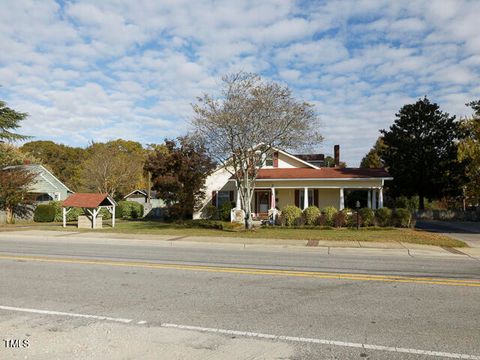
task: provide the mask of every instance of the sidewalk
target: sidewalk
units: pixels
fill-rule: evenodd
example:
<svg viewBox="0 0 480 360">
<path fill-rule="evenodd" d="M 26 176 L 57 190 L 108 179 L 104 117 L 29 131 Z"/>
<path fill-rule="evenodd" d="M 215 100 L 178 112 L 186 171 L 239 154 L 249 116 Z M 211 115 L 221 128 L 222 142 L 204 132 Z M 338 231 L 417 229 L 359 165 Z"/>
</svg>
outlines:
<svg viewBox="0 0 480 360">
<path fill-rule="evenodd" d="M 68 243 L 83 243 L 139 246 L 143 245 L 147 246 L 206 247 L 223 247 L 256 250 L 275 250 L 318 251 L 333 254 L 353 254 L 390 255 L 415 257 L 419 256 L 468 257 L 480 261 L 480 248 L 444 248 L 437 246 L 416 244 L 400 242 L 363 242 L 355 241 L 299 240 L 252 238 L 226 237 L 184 236 L 137 234 L 80 232 L 72 231 L 32 230 L 0 231 L 0 240 L 23 240 L 30 241 L 35 239 L 45 242 L 53 242 L 64 241 Z"/>
</svg>

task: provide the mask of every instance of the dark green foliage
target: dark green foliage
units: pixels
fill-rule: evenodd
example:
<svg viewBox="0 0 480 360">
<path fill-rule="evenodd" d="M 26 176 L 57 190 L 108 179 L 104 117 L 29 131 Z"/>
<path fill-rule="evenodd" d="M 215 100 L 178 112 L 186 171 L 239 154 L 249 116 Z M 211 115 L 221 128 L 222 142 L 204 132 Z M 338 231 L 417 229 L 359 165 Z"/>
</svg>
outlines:
<svg viewBox="0 0 480 360">
<path fill-rule="evenodd" d="M 385 165 L 381 157 L 381 154 L 386 148 L 382 137 L 379 137 L 376 142 L 372 149 L 367 153 L 361 161 L 360 168 L 383 168 Z"/>
<path fill-rule="evenodd" d="M 464 180 L 464 164 L 457 161 L 457 144 L 460 134 L 458 122 L 455 121 L 455 117 L 441 111 L 437 104 L 431 103 L 426 97 L 413 104 L 404 105 L 400 110 L 394 123 L 389 130 L 382 130 L 385 148 L 381 150 L 381 158 L 394 179 L 391 188 L 394 196 L 403 195 L 410 196 L 419 195 L 419 208 L 423 210 L 425 198 L 437 198 L 448 195 L 458 195 Z"/>
<path fill-rule="evenodd" d="M 419 207 L 419 200 L 418 196 L 414 196 L 409 198 L 405 196 L 400 196 L 395 199 L 395 208 L 403 208 L 407 209 L 412 212 L 415 212 Z M 427 205 L 426 203 L 425 206 Z"/>
<path fill-rule="evenodd" d="M 282 214 L 281 212 L 282 219 L 282 223 L 286 226 L 292 226 L 297 225 L 298 219 L 302 217 L 302 210 L 299 208 L 293 205 L 288 205 L 282 209 Z"/>
<path fill-rule="evenodd" d="M 21 126 L 20 122 L 24 120 L 29 114 L 18 112 L 8 107 L 5 102 L 0 100 L 0 141 L 9 141 L 22 140 L 28 138 L 28 136 L 20 135 L 13 132 L 10 130 L 16 130 Z"/>
<path fill-rule="evenodd" d="M 48 204 L 55 208 L 55 222 L 62 222 L 63 220 L 63 213 L 61 205 L 61 202 L 56 201 L 52 201 Z M 79 208 L 71 208 L 68 212 L 66 218 L 67 221 L 78 221 L 78 216 L 84 214 L 83 209 Z"/>
<path fill-rule="evenodd" d="M 211 204 L 207 204 L 203 210 L 203 213 L 206 219 L 213 220 L 218 220 L 218 210 L 215 206 Z"/>
<path fill-rule="evenodd" d="M 409 227 L 411 226 L 412 214 L 408 209 L 402 208 L 398 208 L 394 210 L 392 217 L 392 221 L 394 226 L 399 227 Z"/>
<path fill-rule="evenodd" d="M 231 219 L 231 211 L 233 208 L 233 204 L 234 203 L 226 201 L 221 207 L 219 211 L 220 219 L 224 221 L 230 221 Z"/>
<path fill-rule="evenodd" d="M 385 227 L 390 226 L 392 222 L 392 210 L 386 207 L 378 209 L 375 212 L 375 222 L 376 222 L 378 226 Z"/>
<path fill-rule="evenodd" d="M 37 222 L 54 222 L 56 213 L 55 206 L 48 204 L 41 204 L 36 207 L 34 214 L 34 221 Z"/>
<path fill-rule="evenodd" d="M 372 209 L 368 208 L 361 208 L 363 209 L 359 209 L 359 214 L 362 220 L 362 225 L 365 226 L 370 226 L 374 225 L 375 215 L 374 211 Z"/>
<path fill-rule="evenodd" d="M 303 216 L 305 220 L 305 225 L 316 225 L 317 223 L 318 218 L 320 215 L 320 211 L 318 207 L 314 206 L 308 206 L 303 212 Z"/>
<path fill-rule="evenodd" d="M 126 219 L 135 219 L 142 218 L 144 209 L 142 204 L 132 201 L 120 201 L 117 206 L 116 209 L 115 217 L 117 218 Z"/>
</svg>

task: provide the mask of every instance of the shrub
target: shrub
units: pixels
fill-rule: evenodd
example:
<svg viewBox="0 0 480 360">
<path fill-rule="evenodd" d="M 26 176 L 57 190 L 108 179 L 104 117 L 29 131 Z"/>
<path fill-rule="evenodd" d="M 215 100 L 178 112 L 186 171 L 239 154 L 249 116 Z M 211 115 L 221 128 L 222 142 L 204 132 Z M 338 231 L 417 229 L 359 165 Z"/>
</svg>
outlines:
<svg viewBox="0 0 480 360">
<path fill-rule="evenodd" d="M 350 227 L 357 227 L 357 211 L 355 211 L 350 214 L 346 213 L 346 218 L 347 226 Z M 361 214 L 359 210 L 358 214 L 358 218 L 359 226 L 363 226 L 363 219 Z"/>
<path fill-rule="evenodd" d="M 139 203 L 132 201 L 119 201 L 117 208 L 116 206 L 116 211 L 115 218 L 130 219 L 135 219 L 143 217 L 143 205 Z"/>
<path fill-rule="evenodd" d="M 336 208 L 332 206 L 327 206 L 329 207 L 324 207 L 321 211 L 322 214 L 325 215 L 325 219 L 326 223 L 324 224 L 327 226 L 333 226 L 334 224 L 334 217 L 337 212 L 337 210 Z"/>
<path fill-rule="evenodd" d="M 306 226 L 307 225 L 315 225 L 317 224 L 317 220 L 320 215 L 320 211 L 318 207 L 314 206 L 308 206 L 303 212 L 304 217 Z"/>
<path fill-rule="evenodd" d="M 293 205 L 289 205 L 282 209 L 282 223 L 287 226 L 291 226 L 296 225 L 298 219 L 302 217 L 302 210 L 299 208 Z"/>
<path fill-rule="evenodd" d="M 375 220 L 378 225 L 378 226 L 385 227 L 390 225 L 391 224 L 392 216 L 392 210 L 386 207 L 378 209 L 377 209 L 375 213 Z"/>
<path fill-rule="evenodd" d="M 375 214 L 373 210 L 369 208 L 363 208 L 359 210 L 359 213 L 362 220 L 362 225 L 365 226 L 370 226 L 374 225 Z"/>
<path fill-rule="evenodd" d="M 395 199 L 395 208 L 403 208 L 407 209 L 412 212 L 416 211 L 419 207 L 419 198 L 418 196 L 414 196 L 409 198 L 405 196 L 400 196 Z"/>
<path fill-rule="evenodd" d="M 61 202 L 56 201 L 52 201 L 48 204 L 55 208 L 55 219 L 54 221 L 58 222 L 62 222 L 63 220 L 63 209 L 61 206 Z M 79 208 L 70 208 L 70 209 L 67 214 L 66 220 L 70 222 L 73 221 L 78 221 L 78 216 L 83 214 L 83 209 Z"/>
<path fill-rule="evenodd" d="M 218 218 L 218 212 L 217 208 L 213 205 L 211 204 L 209 204 L 204 207 L 203 213 L 205 217 L 205 219 L 214 220 Z"/>
<path fill-rule="evenodd" d="M 320 215 L 317 219 L 316 225 L 323 227 L 327 226 L 327 224 L 326 215 L 324 214 L 320 214 Z"/>
<path fill-rule="evenodd" d="M 335 213 L 333 220 L 333 225 L 336 227 L 345 227 L 347 224 L 347 213 L 344 211 L 339 211 Z"/>
<path fill-rule="evenodd" d="M 221 206 L 219 213 L 220 217 L 221 220 L 226 221 L 230 221 L 231 219 L 231 210 L 233 209 L 233 205 L 232 202 L 228 202 L 230 201 L 226 202 Z"/>
<path fill-rule="evenodd" d="M 37 222 L 53 222 L 55 219 L 56 211 L 54 206 L 50 204 L 41 204 L 36 207 L 34 214 L 34 221 Z"/>
<path fill-rule="evenodd" d="M 395 227 L 409 227 L 411 224 L 412 216 L 411 212 L 407 209 L 403 208 L 399 208 L 394 211 L 392 221 Z"/>
</svg>

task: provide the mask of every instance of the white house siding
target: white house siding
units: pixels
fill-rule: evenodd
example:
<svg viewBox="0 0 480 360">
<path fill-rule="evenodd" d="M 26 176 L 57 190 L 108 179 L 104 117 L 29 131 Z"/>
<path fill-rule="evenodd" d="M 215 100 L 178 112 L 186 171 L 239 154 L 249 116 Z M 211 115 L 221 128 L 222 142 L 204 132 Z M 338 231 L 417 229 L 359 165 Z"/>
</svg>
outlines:
<svg viewBox="0 0 480 360">
<path fill-rule="evenodd" d="M 212 191 L 227 191 L 234 190 L 235 186 L 234 182 L 230 182 L 228 181 L 232 175 L 225 168 L 221 168 L 217 170 L 206 179 L 205 188 L 205 198 L 202 202 L 200 209 L 193 214 L 193 219 L 201 219 L 204 210 L 207 205 L 212 203 Z"/>
<path fill-rule="evenodd" d="M 278 154 L 278 168 L 306 168 L 309 166 L 304 163 L 286 155 L 280 152 Z"/>
</svg>

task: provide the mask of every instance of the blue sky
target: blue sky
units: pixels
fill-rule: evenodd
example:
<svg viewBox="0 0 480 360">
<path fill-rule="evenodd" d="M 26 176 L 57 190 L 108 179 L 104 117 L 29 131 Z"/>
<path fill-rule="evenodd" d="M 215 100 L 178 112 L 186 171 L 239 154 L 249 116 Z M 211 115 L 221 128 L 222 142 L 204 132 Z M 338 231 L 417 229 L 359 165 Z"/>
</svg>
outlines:
<svg viewBox="0 0 480 360">
<path fill-rule="evenodd" d="M 190 104 L 203 92 L 218 93 L 221 75 L 241 70 L 256 72 L 270 79 L 284 83 L 292 88 L 297 98 L 313 103 L 320 118 L 325 141 L 316 148 L 331 154 L 334 144 L 341 144 L 343 160 L 355 167 L 375 141 L 379 130 L 388 127 L 401 106 L 426 95 L 451 114 L 465 116 L 471 113 L 464 103 L 480 98 L 480 33 L 477 26 L 480 15 L 480 1 L 444 0 L 416 1 L 237 1 L 158 1 L 109 1 L 0 0 L 0 98 L 16 109 L 30 114 L 21 131 L 38 139 L 48 139 L 67 144 L 85 146 L 91 141 L 105 141 L 121 137 L 147 143 L 162 142 L 165 137 L 173 137 L 186 133 L 192 113 Z"/>
</svg>

